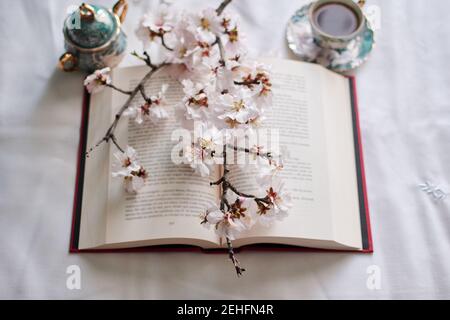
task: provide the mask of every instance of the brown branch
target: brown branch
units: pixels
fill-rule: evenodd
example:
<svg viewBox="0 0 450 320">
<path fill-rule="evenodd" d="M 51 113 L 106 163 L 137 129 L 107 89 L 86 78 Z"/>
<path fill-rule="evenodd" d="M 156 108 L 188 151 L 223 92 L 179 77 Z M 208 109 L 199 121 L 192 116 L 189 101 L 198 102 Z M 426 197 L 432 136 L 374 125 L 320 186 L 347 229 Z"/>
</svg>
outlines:
<svg viewBox="0 0 450 320">
<path fill-rule="evenodd" d="M 151 102 L 151 98 L 146 95 L 144 86 L 143 85 L 139 85 L 139 91 L 141 94 L 143 98 L 146 102 Z"/>
<path fill-rule="evenodd" d="M 117 114 L 116 113 L 115 119 L 111 125 L 108 129 L 105 135 L 95 146 L 90 148 L 86 154 L 87 156 L 98 147 L 104 143 L 111 141 L 115 144 L 118 149 L 123 152 L 123 148 L 120 147 L 114 134 L 116 128 L 123 114 L 128 108 L 135 97 L 137 93 L 139 93 L 144 84 L 158 71 L 169 64 L 164 62 L 163 64 L 153 67 L 151 71 L 146 74 L 135 88 L 129 95 L 129 97 L 125 103 L 121 108 Z"/>
<path fill-rule="evenodd" d="M 227 239 L 228 255 L 234 266 L 238 277 L 242 276 L 243 272 L 247 271 L 246 270 L 240 266 L 239 260 L 236 258 L 232 244 L 231 240 L 228 237 Z"/>
<path fill-rule="evenodd" d="M 224 0 L 216 10 L 217 15 L 219 15 L 220 16 L 226 8 L 232 1 L 233 0 Z"/>
<path fill-rule="evenodd" d="M 271 152 L 262 153 L 260 152 L 255 152 L 247 148 L 244 148 L 231 145 L 228 145 L 228 147 L 235 151 L 242 152 L 243 152 L 261 157 L 265 159 L 269 160 L 273 159 L 273 156 Z"/>
<path fill-rule="evenodd" d="M 125 152 L 120 146 L 118 143 L 118 142 L 114 134 L 111 135 L 111 140 L 118 149 L 120 151 L 123 153 L 125 153 Z"/>
<path fill-rule="evenodd" d="M 215 42 L 214 41 L 213 45 L 218 45 L 221 58 L 222 61 L 225 66 L 226 61 L 225 60 L 225 54 L 223 44 L 221 38 L 217 36 Z"/>
<path fill-rule="evenodd" d="M 261 84 L 259 83 L 261 82 L 257 79 L 252 79 L 250 80 L 238 81 L 234 81 L 234 83 L 235 85 L 251 87 L 255 85 Z"/>
<path fill-rule="evenodd" d="M 222 182 L 225 184 L 227 184 L 227 188 L 237 195 L 238 196 L 244 198 L 252 199 L 256 201 L 258 204 L 258 202 L 269 203 L 269 200 L 266 198 L 261 198 L 257 197 L 254 195 L 248 194 L 240 191 L 230 183 L 227 181 Z"/>
<path fill-rule="evenodd" d="M 254 152 L 249 149 L 245 148 L 241 148 L 224 144 L 222 156 L 223 158 L 223 168 L 224 172 L 222 177 L 218 181 L 209 183 L 212 185 L 221 185 L 222 191 L 221 201 L 220 206 L 220 210 L 225 213 L 226 211 L 230 210 L 230 206 L 228 202 L 227 195 L 228 190 L 230 190 L 237 195 L 244 198 L 252 199 L 259 205 L 265 206 L 270 204 L 270 200 L 267 198 L 259 198 L 253 195 L 244 193 L 240 191 L 235 187 L 228 181 L 228 176 L 229 172 L 227 161 L 227 149 L 230 148 L 235 151 L 240 152 L 244 152 L 254 154 L 258 156 L 268 158 L 266 159 L 271 159 L 272 155 L 269 153 L 264 153 Z M 227 243 L 229 259 L 231 260 L 235 268 L 238 277 L 242 276 L 246 270 L 240 266 L 240 263 L 236 256 L 232 245 L 232 241 L 227 237 L 226 239 Z"/>
<path fill-rule="evenodd" d="M 121 89 L 117 87 L 112 84 L 106 84 L 106 86 L 115 90 L 126 95 L 131 95 L 132 92 L 130 91 L 126 91 Z"/>
<path fill-rule="evenodd" d="M 143 53 L 144 56 L 140 56 L 136 51 L 133 51 L 131 54 L 137 58 L 141 60 L 146 63 L 146 65 L 153 69 L 157 68 L 158 66 L 153 64 L 151 61 L 150 55 L 145 51 Z"/>
<path fill-rule="evenodd" d="M 152 63 L 151 60 L 150 55 L 146 52 L 148 51 L 144 51 L 143 54 L 144 54 L 146 63 L 150 68 L 155 69 L 157 66 Z"/>
<path fill-rule="evenodd" d="M 226 201 L 227 201 L 226 197 L 228 188 L 228 186 L 225 182 L 227 181 L 227 178 L 229 171 L 227 168 L 227 148 L 225 144 L 223 147 L 223 168 L 224 172 L 222 178 L 221 177 L 222 183 L 221 185 L 222 189 L 222 196 L 221 201 L 220 208 L 223 212 L 225 209 Z"/>
<path fill-rule="evenodd" d="M 222 183 L 224 180 L 223 176 L 222 178 L 215 182 L 210 182 L 210 186 L 217 185 L 223 184 Z"/>
<path fill-rule="evenodd" d="M 227 179 L 229 171 L 227 167 L 227 145 L 223 145 L 223 168 L 224 172 L 222 178 L 215 183 L 211 184 L 221 184 L 222 190 L 222 194 L 220 206 L 220 210 L 225 213 L 225 211 L 231 209 L 227 199 L 227 195 L 228 189 L 230 185 Z M 226 240 L 227 240 L 228 251 L 229 257 L 233 264 L 235 268 L 238 277 L 242 275 L 245 269 L 240 267 L 239 261 L 236 257 L 234 251 L 231 240 L 227 236 Z"/>
<path fill-rule="evenodd" d="M 174 49 L 169 47 L 168 47 L 167 43 L 165 41 L 164 34 L 163 34 L 160 36 L 161 40 L 162 46 L 169 51 L 174 51 Z"/>
<path fill-rule="evenodd" d="M 220 205 L 220 209 L 225 213 L 225 206 L 229 211 L 229 204 L 227 198 L 226 199 L 228 189 L 227 176 L 229 172 L 227 168 L 227 147 L 225 144 L 223 147 L 223 165 L 224 171 L 223 176 L 220 180 L 222 181 L 222 196 Z M 231 240 L 227 236 L 226 240 L 227 240 L 228 251 L 229 257 L 233 264 L 235 268 L 238 277 L 242 275 L 245 269 L 241 268 L 238 260 L 235 255 Z"/>
</svg>

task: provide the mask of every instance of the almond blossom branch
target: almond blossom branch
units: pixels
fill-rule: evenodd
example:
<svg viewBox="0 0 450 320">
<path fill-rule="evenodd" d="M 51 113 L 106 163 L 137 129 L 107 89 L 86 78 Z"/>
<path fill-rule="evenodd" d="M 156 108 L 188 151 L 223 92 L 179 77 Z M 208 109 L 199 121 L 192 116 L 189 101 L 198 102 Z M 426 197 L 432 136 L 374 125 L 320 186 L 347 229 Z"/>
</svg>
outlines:
<svg viewBox="0 0 450 320">
<path fill-rule="evenodd" d="M 115 131 L 122 116 L 131 117 L 138 125 L 148 121 L 155 123 L 160 119 L 168 118 L 166 93 L 168 86 L 165 82 L 158 95 L 147 95 L 144 85 L 158 70 L 167 65 L 177 65 L 170 73 L 182 83 L 184 95 L 181 103 L 184 113 L 182 121 L 188 120 L 188 126 L 198 121 L 202 122 L 202 137 L 195 142 L 183 146 L 182 161 L 204 177 L 210 175 L 218 157 L 223 159 L 223 176 L 209 185 L 221 186 L 220 201 L 207 210 L 201 223 L 213 228 L 221 240 L 226 239 L 228 255 L 239 277 L 246 270 L 241 267 L 234 250 L 232 241 L 238 237 L 240 233 L 253 227 L 255 223 L 269 224 L 284 217 L 290 207 L 290 196 L 283 188 L 283 181 L 274 177 L 283 166 L 282 162 L 275 161 L 271 152 L 262 152 L 262 146 L 243 148 L 231 144 L 231 135 L 222 136 L 225 130 L 248 130 L 250 136 L 259 128 L 264 120 L 264 110 L 272 105 L 272 89 L 270 70 L 266 65 L 246 58 L 246 48 L 235 18 L 221 15 L 232 0 L 223 0 L 217 9 L 211 8 L 190 14 L 177 15 L 165 4 L 143 16 L 136 32 L 146 48 L 155 42 L 164 48 L 165 63 L 156 66 L 145 49 L 142 54 L 131 53 L 144 62 L 151 70 L 132 91 L 121 90 L 112 85 L 108 67 L 97 71 L 86 79 L 85 83 L 90 93 L 99 88 L 109 87 L 129 96 L 103 138 L 87 154 L 103 143 L 112 141 L 119 151 L 115 154 L 117 171 L 112 173 L 113 177 L 123 178 L 127 192 L 135 192 L 144 186 L 148 173 L 139 163 L 136 150 L 129 146 L 122 148 L 116 139 Z M 259 161 L 257 181 L 264 193 L 262 197 L 242 192 L 230 182 L 230 161 L 236 152 L 249 154 L 256 158 L 269 161 Z M 130 104 L 139 93 L 146 102 L 140 105 Z M 174 35 L 168 43 L 167 33 Z M 238 198 L 233 202 L 229 199 L 233 196 Z"/>
<path fill-rule="evenodd" d="M 144 100 L 148 102 L 151 102 L 151 98 L 146 95 L 144 86 L 143 85 L 139 85 L 139 91 L 141 94 Z"/>
<path fill-rule="evenodd" d="M 222 183 L 224 180 L 223 176 L 222 178 L 215 182 L 210 182 L 210 186 L 217 185 L 223 184 Z"/>
<path fill-rule="evenodd" d="M 227 182 L 227 176 L 229 172 L 227 168 L 227 147 L 228 146 L 224 145 L 223 150 L 223 157 L 224 161 L 223 165 L 224 169 L 224 173 L 222 179 L 222 196 L 220 208 L 225 214 L 225 208 L 226 206 L 228 211 L 229 207 L 227 198 L 226 198 L 229 185 Z M 242 275 L 245 269 L 241 267 L 238 259 L 236 258 L 232 244 L 232 242 L 228 236 L 226 239 L 228 249 L 229 257 L 233 264 L 235 268 L 238 277 Z"/>
<path fill-rule="evenodd" d="M 225 210 L 226 198 L 228 188 L 228 184 L 224 182 L 227 182 L 227 178 L 229 171 L 227 168 L 227 149 L 226 145 L 224 145 L 223 150 L 223 168 L 224 172 L 221 181 L 222 179 L 222 185 L 221 183 L 222 189 L 222 196 L 221 201 L 220 208 L 223 212 Z"/>
<path fill-rule="evenodd" d="M 274 157 L 273 156 L 271 152 L 262 153 L 258 151 L 254 151 L 247 148 L 239 147 L 231 145 L 228 145 L 228 147 L 235 151 L 239 151 L 254 155 L 258 156 L 265 159 L 270 160 Z"/>
<path fill-rule="evenodd" d="M 145 50 L 143 53 L 144 56 L 141 56 L 135 51 L 134 50 L 131 54 L 137 58 L 141 60 L 146 63 L 146 65 L 153 69 L 157 68 L 157 66 L 152 63 L 151 60 L 150 56 Z"/>
<path fill-rule="evenodd" d="M 221 179 L 222 195 L 220 207 L 221 211 L 225 213 L 225 211 L 231 209 L 227 199 L 227 192 L 230 185 L 227 178 L 229 171 L 227 167 L 227 145 L 223 145 L 223 165 L 224 171 L 223 176 Z M 228 236 L 226 239 L 228 249 L 229 257 L 233 264 L 235 268 L 238 278 L 242 275 L 245 269 L 241 267 L 238 259 L 236 258 L 232 244 L 231 240 Z"/>
<path fill-rule="evenodd" d="M 106 86 L 123 94 L 127 95 L 131 95 L 132 93 L 132 91 L 126 91 L 117 87 L 114 85 L 110 83 L 108 84 L 106 84 Z"/>
<path fill-rule="evenodd" d="M 241 192 L 229 182 L 224 182 L 224 184 L 227 184 L 227 188 L 229 189 L 237 195 L 244 198 L 254 199 L 257 202 L 267 202 L 267 199 L 265 198 L 259 198 L 254 195 L 248 194 Z"/>
<path fill-rule="evenodd" d="M 246 269 L 242 268 L 239 261 L 236 257 L 231 240 L 228 237 L 227 240 L 227 244 L 229 257 L 232 262 L 234 266 L 238 277 L 242 276 Z"/>
<path fill-rule="evenodd" d="M 107 142 L 112 141 L 119 150 L 123 152 L 123 148 L 119 146 L 116 138 L 114 133 L 124 112 L 128 108 L 135 97 L 137 93 L 141 92 L 143 86 L 157 71 L 170 64 L 164 63 L 157 66 L 152 67 L 151 71 L 146 74 L 135 88 L 131 92 L 128 99 L 115 116 L 115 118 L 113 122 L 102 139 L 93 147 L 92 147 L 86 152 L 87 157 L 92 152 L 98 147 L 104 143 L 109 143 Z"/>
<path fill-rule="evenodd" d="M 120 146 L 118 143 L 118 142 L 114 134 L 112 135 L 111 136 L 111 140 L 117 148 L 117 149 L 123 153 L 125 153 L 125 152 Z"/>
</svg>

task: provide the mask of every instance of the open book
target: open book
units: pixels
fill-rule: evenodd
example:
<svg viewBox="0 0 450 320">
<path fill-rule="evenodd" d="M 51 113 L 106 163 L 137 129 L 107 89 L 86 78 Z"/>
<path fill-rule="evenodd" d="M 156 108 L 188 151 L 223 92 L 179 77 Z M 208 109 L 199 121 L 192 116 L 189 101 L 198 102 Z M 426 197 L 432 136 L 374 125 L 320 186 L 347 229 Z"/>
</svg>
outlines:
<svg viewBox="0 0 450 320">
<path fill-rule="evenodd" d="M 293 206 L 287 218 L 268 227 L 256 226 L 233 242 L 235 247 L 278 246 L 289 248 L 309 248 L 371 252 L 372 244 L 365 187 L 354 80 L 331 72 L 318 65 L 288 60 L 266 60 L 272 67 L 273 77 L 274 105 L 268 115 L 268 126 L 279 130 L 280 145 L 288 147 L 289 153 L 282 175 L 293 198 Z M 137 150 L 143 165 L 151 173 L 145 188 L 136 195 L 125 194 L 122 179 L 111 178 L 111 165 L 115 147 L 111 144 L 103 144 L 86 159 L 85 150 L 101 139 L 127 97 L 113 90 L 106 90 L 86 98 L 83 114 L 78 172 L 71 243 L 71 251 L 151 248 L 187 248 L 219 249 L 224 246 L 214 232 L 201 225 L 200 215 L 214 203 L 219 203 L 220 188 L 208 183 L 219 179 L 221 169 L 217 167 L 217 177 L 203 178 L 194 174 L 189 166 L 175 165 L 171 160 L 171 152 L 175 143 L 172 139 L 172 132 L 179 127 L 174 115 L 175 106 L 183 96 L 181 86 L 162 71 L 147 84 L 147 92 L 158 92 L 163 82 L 169 82 L 168 97 L 171 117 L 157 124 L 139 127 L 131 120 L 122 119 L 116 133 L 120 145 L 130 145 Z M 132 89 L 147 72 L 147 66 L 114 69 L 113 84 L 124 89 Z M 230 181 L 242 191 L 252 192 L 254 178 L 251 173 L 232 169 Z M 134 103 L 142 103 L 140 95 Z"/>
</svg>

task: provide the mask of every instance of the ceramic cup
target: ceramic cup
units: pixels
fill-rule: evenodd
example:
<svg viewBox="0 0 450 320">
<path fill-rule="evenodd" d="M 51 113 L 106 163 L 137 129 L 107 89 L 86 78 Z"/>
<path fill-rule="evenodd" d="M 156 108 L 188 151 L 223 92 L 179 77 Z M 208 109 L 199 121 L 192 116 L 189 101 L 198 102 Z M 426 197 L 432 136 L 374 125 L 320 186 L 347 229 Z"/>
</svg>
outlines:
<svg viewBox="0 0 450 320">
<path fill-rule="evenodd" d="M 351 41 L 357 38 L 363 33 L 366 21 L 362 8 L 366 2 L 362 0 L 356 2 L 352 0 L 319 0 L 311 5 L 308 15 L 310 21 L 315 42 L 323 48 L 336 49 L 343 49 L 347 47 Z"/>
</svg>

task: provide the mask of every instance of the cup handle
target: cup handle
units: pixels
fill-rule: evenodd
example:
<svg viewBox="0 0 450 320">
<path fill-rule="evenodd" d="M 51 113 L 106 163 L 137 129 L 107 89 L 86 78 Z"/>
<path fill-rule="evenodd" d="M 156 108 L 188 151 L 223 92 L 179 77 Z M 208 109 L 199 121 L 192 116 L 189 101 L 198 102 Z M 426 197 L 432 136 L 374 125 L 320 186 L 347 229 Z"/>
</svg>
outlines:
<svg viewBox="0 0 450 320">
<path fill-rule="evenodd" d="M 113 9 L 113 13 L 118 16 L 121 23 L 123 23 L 125 20 L 127 14 L 128 8 L 128 4 L 126 0 L 120 0 L 114 5 Z M 119 11 L 122 9 L 122 10 L 119 16 Z"/>
<path fill-rule="evenodd" d="M 359 7 L 362 7 L 360 8 L 364 7 L 364 6 L 366 2 L 366 0 L 358 0 L 357 5 L 358 3 Z"/>
<path fill-rule="evenodd" d="M 76 70 L 78 61 L 77 62 L 77 58 L 72 53 L 66 52 L 60 57 L 59 62 L 59 66 L 63 71 L 67 72 L 71 72 L 75 70 Z"/>
</svg>

